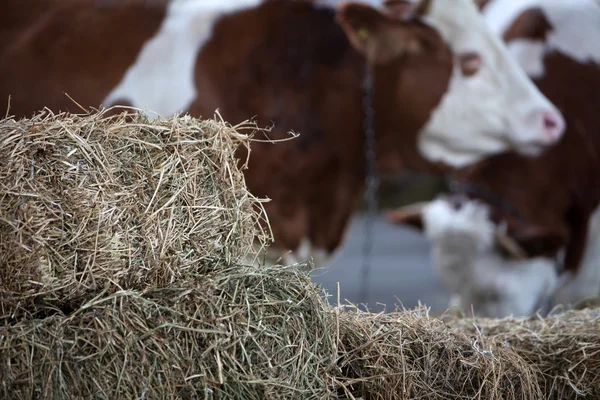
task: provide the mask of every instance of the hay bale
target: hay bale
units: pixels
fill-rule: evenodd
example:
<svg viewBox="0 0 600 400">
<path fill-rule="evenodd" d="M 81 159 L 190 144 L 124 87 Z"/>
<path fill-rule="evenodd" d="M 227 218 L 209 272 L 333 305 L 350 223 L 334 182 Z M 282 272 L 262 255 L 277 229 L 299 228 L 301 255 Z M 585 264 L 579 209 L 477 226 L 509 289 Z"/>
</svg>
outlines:
<svg viewBox="0 0 600 400">
<path fill-rule="evenodd" d="M 104 110 L 90 115 L 55 114 L 45 111 L 30 119 L 16 120 L 9 118 L 0 121 L 0 319 L 14 317 L 23 311 L 38 313 L 59 308 L 77 308 L 85 301 L 101 292 L 111 293 L 124 288 L 142 290 L 170 285 L 236 262 L 251 252 L 255 236 L 264 240 L 265 234 L 256 231 L 260 215 L 255 208 L 258 203 L 247 190 L 234 153 L 240 145 L 248 145 L 249 138 L 219 120 L 200 121 L 187 116 L 177 116 L 167 120 L 149 121 L 140 114 L 121 114 L 110 116 Z"/>
<path fill-rule="evenodd" d="M 43 319 L 26 320 L 4 328 L 0 333 L 0 399 L 76 399 L 86 398 L 109 399 L 239 398 L 248 399 L 303 399 L 329 398 L 328 369 L 334 364 L 335 356 L 327 313 L 321 296 L 307 288 L 314 288 L 306 275 L 281 268 L 260 270 L 248 269 L 226 270 L 207 278 L 195 289 L 178 288 L 151 290 L 143 293 L 124 291 L 94 299 L 68 315 L 56 315 Z"/>
<path fill-rule="evenodd" d="M 448 321 L 450 325 L 474 338 L 487 338 L 511 348 L 538 371 L 538 381 L 546 399 L 574 399 L 582 396 L 595 399 L 600 397 L 600 309 L 587 309 L 551 315 L 546 318 L 537 317 L 512 319 L 456 319 Z"/>
<path fill-rule="evenodd" d="M 132 398 L 365 399 L 453 398 L 524 399 L 540 398 L 539 376 L 515 350 L 494 339 L 470 337 L 428 317 L 424 309 L 384 315 L 333 310 L 306 274 L 283 267 L 250 268 L 238 265 L 243 258 L 256 256 L 255 240 L 264 245 L 268 236 L 258 228 L 262 216 L 258 201 L 248 193 L 234 153 L 250 140 L 225 123 L 182 117 L 151 121 L 138 114 L 106 115 L 104 111 L 84 116 L 43 113 L 29 120 L 0 120 L 0 358 L 0 395 L 8 399 Z"/>
<path fill-rule="evenodd" d="M 340 365 L 344 375 L 337 380 L 344 392 L 357 398 L 370 399 L 413 399 L 417 398 L 438 399 L 541 399 L 541 393 L 536 381 L 536 371 L 511 350 L 497 343 L 483 344 L 461 333 L 448 328 L 442 321 L 428 317 L 425 307 L 416 310 L 376 315 L 359 311 L 341 314 L 339 318 Z"/>
<path fill-rule="evenodd" d="M 93 299 L 68 315 L 58 314 L 42 319 L 27 319 L 4 327 L 0 335 L 0 398 L 12 399 L 91 398 L 121 399 L 142 398 L 168 399 L 173 398 L 318 399 L 411 399 L 418 398 L 441 399 L 539 399 L 535 378 L 525 364 L 507 348 L 499 347 L 487 352 L 466 336 L 451 331 L 441 323 L 412 311 L 389 316 L 333 311 L 307 275 L 284 267 L 249 268 L 235 267 L 206 275 L 195 288 L 168 288 L 143 292 L 123 291 Z"/>
</svg>

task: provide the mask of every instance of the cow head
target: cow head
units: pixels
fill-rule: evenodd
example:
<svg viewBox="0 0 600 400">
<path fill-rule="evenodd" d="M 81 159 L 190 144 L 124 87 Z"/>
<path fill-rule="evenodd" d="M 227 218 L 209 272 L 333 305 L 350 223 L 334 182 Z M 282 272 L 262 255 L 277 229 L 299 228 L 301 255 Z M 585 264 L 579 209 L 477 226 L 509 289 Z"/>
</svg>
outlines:
<svg viewBox="0 0 600 400">
<path fill-rule="evenodd" d="M 378 133 L 397 139 L 393 132 L 414 132 L 415 143 L 423 157 L 430 162 L 439 162 L 455 167 L 470 164 L 488 155 L 512 149 L 524 154 L 536 155 L 560 139 L 565 127 L 563 117 L 557 109 L 535 86 L 509 54 L 500 37 L 489 29 L 473 0 L 425 0 L 417 3 L 395 1 L 380 9 L 357 3 L 346 3 L 338 8 L 338 19 L 354 47 L 365 56 L 375 78 L 375 107 L 377 118 Z M 383 143 L 383 151 L 390 149 L 395 143 Z"/>
<path fill-rule="evenodd" d="M 445 196 L 432 201 L 390 212 L 387 219 L 397 224 L 406 224 L 421 229 L 432 244 L 432 263 L 437 276 L 444 285 L 453 293 L 458 305 L 466 311 L 473 309 L 475 315 L 488 317 L 525 316 L 530 315 L 549 302 L 559 283 L 556 261 L 557 254 L 567 241 L 563 233 L 532 224 L 503 224 L 491 216 L 496 212 L 491 205 L 461 196 Z M 511 219 L 507 216 L 503 222 Z"/>
</svg>

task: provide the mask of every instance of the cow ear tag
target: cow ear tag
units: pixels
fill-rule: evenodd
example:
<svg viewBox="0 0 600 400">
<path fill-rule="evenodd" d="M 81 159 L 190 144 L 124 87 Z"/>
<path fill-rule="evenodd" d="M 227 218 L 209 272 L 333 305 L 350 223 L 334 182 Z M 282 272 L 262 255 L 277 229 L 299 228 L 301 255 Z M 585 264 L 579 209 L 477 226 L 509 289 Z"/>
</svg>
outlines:
<svg viewBox="0 0 600 400">
<path fill-rule="evenodd" d="M 369 38 L 370 34 L 369 30 L 366 28 L 361 28 L 360 30 L 359 28 L 358 34 L 359 38 L 363 41 L 367 40 Z"/>
</svg>

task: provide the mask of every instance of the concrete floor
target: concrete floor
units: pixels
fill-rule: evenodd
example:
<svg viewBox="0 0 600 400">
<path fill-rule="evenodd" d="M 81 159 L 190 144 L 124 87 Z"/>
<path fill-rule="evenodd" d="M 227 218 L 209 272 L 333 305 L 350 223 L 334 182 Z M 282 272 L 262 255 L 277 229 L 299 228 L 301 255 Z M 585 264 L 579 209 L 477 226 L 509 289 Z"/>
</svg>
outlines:
<svg viewBox="0 0 600 400">
<path fill-rule="evenodd" d="M 447 308 L 449 293 L 439 284 L 434 275 L 430 263 L 429 243 L 416 231 L 390 224 L 380 215 L 375 224 L 373 232 L 373 250 L 366 288 L 366 305 L 371 312 L 393 311 L 396 305 L 411 308 L 417 307 L 419 301 L 431 308 L 431 314 L 440 314 Z M 312 280 L 326 289 L 331 296 L 328 301 L 334 306 L 337 302 L 337 284 L 340 283 L 340 298 L 342 303 L 349 301 L 356 304 L 361 303 L 361 274 L 365 216 L 358 213 L 353 219 L 343 245 L 329 265 L 312 273 Z"/>
</svg>

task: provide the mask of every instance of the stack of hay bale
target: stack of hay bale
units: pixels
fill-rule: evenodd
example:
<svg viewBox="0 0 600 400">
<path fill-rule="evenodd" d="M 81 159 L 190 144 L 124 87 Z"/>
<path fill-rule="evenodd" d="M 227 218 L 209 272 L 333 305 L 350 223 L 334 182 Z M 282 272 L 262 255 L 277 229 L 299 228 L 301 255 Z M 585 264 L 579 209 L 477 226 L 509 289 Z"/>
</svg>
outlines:
<svg viewBox="0 0 600 400">
<path fill-rule="evenodd" d="M 519 340 L 487 338 L 463 325 L 457 329 L 427 316 L 425 309 L 380 315 L 331 308 L 306 274 L 284 266 L 250 267 L 243 262 L 256 256 L 255 243 L 266 246 L 269 238 L 260 203 L 247 191 L 236 151 L 252 141 L 221 120 L 200 121 L 186 116 L 150 121 L 137 114 L 110 115 L 104 111 L 82 116 L 44 112 L 28 120 L 0 120 L 0 399 L 76 399 L 198 398 L 289 399 L 356 398 L 375 399 L 446 398 L 534 399 L 556 392 L 571 398 L 573 378 L 544 387 L 541 377 L 554 372 L 519 350 Z M 591 391 L 598 382 L 598 362 L 588 362 L 577 389 Z M 570 343 L 575 348 L 591 351 L 590 343 Z"/>
<path fill-rule="evenodd" d="M 0 124 L 0 351 L 0 398 L 169 398 L 212 393 L 231 394 L 249 392 L 267 396 L 274 377 L 294 388 L 294 367 L 309 364 L 310 351 L 282 366 L 296 352 L 285 348 L 304 333 L 307 343 L 322 343 L 315 330 L 326 316 L 317 314 L 316 298 L 302 303 L 303 293 L 286 290 L 288 276 L 282 273 L 244 272 L 238 265 L 252 251 L 255 238 L 265 243 L 266 236 L 257 230 L 259 217 L 257 202 L 248 192 L 234 154 L 238 146 L 248 144 L 248 139 L 224 123 L 181 117 L 151 122 L 138 115 L 109 116 L 104 112 L 83 116 L 44 112 L 28 120 L 4 119 Z M 254 340 L 254 332 L 276 330 L 271 349 Z M 315 372 L 299 379 L 321 379 Z M 305 318 L 288 321 L 287 315 L 301 315 Z"/>
</svg>

